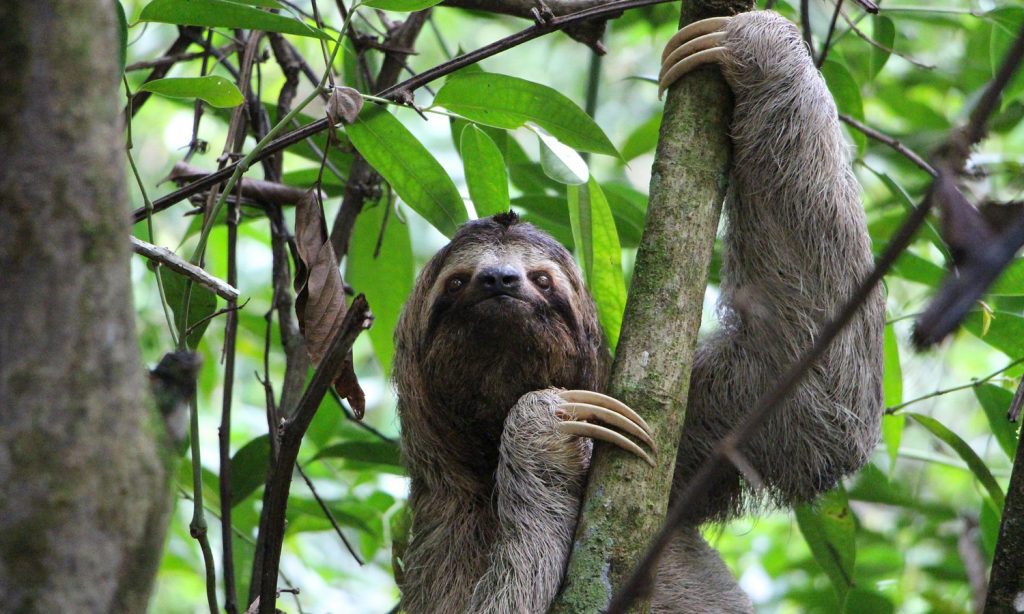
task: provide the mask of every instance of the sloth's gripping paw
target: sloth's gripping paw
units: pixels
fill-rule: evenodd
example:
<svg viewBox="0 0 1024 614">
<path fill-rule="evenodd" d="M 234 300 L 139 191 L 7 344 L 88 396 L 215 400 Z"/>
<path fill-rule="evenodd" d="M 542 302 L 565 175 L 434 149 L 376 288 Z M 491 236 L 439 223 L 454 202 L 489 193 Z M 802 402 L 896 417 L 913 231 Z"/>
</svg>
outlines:
<svg viewBox="0 0 1024 614">
<path fill-rule="evenodd" d="M 556 407 L 555 416 L 560 420 L 555 427 L 558 431 L 565 434 L 592 438 L 610 443 L 638 456 L 650 465 L 655 466 L 651 456 L 638 445 L 623 435 L 608 427 L 613 427 L 635 436 L 649 446 L 656 455 L 657 451 L 650 428 L 644 420 L 633 410 L 620 401 L 608 396 L 595 392 L 583 390 L 568 390 L 556 393 L 561 401 Z"/>
<path fill-rule="evenodd" d="M 703 65 L 721 61 L 727 52 L 724 41 L 726 35 L 725 27 L 733 17 L 714 17 L 695 22 L 684 27 L 671 37 L 662 54 L 662 64 L 659 76 L 659 97 L 682 76 Z"/>
</svg>

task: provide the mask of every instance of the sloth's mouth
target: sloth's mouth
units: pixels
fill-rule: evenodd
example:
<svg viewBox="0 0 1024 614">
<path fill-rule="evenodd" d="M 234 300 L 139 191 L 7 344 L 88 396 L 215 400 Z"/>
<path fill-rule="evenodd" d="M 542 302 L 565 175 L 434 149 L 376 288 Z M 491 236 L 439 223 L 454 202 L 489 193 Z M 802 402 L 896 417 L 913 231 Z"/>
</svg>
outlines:
<svg viewBox="0 0 1024 614">
<path fill-rule="evenodd" d="M 523 297 L 511 293 L 503 292 L 497 292 L 482 298 L 475 303 L 479 304 L 491 301 L 506 302 L 514 301 L 527 302 Z"/>
</svg>

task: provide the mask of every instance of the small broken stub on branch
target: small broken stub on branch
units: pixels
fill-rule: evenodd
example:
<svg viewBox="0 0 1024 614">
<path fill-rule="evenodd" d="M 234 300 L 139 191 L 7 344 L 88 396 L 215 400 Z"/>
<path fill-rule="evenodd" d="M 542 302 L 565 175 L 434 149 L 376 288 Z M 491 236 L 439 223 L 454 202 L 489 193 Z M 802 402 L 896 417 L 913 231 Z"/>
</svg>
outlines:
<svg viewBox="0 0 1024 614">
<path fill-rule="evenodd" d="M 319 364 L 341 326 L 347 312 L 345 289 L 333 248 L 329 240 L 321 206 L 312 189 L 296 204 L 295 225 L 295 239 L 298 256 L 294 287 L 296 291 L 295 308 L 300 330 L 305 338 L 307 353 L 314 364 Z M 351 351 L 332 381 L 335 390 L 348 401 L 355 416 L 361 420 L 365 410 L 365 397 L 354 371 Z"/>
</svg>

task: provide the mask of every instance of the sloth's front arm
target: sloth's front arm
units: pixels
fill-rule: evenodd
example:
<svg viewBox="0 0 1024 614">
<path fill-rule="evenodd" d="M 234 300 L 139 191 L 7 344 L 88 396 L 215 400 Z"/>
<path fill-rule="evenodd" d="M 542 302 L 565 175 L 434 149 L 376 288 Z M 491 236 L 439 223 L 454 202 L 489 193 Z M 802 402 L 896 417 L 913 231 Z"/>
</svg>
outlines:
<svg viewBox="0 0 1024 614">
<path fill-rule="evenodd" d="M 762 11 L 702 21 L 683 29 L 667 47 L 662 87 L 681 74 L 709 61 L 719 64 L 734 93 L 732 186 L 725 207 L 726 227 L 720 327 L 698 350 L 691 379 L 688 407 L 676 471 L 677 487 L 706 459 L 712 446 L 744 417 L 812 343 L 819 332 L 872 269 L 872 256 L 857 183 L 852 174 L 834 103 L 795 26 L 772 12 Z M 780 506 L 809 500 L 864 464 L 877 441 L 881 414 L 882 343 L 884 300 L 880 287 L 804 378 L 793 394 L 741 451 L 765 487 L 760 497 Z M 718 486 L 691 521 L 726 517 L 744 508 L 738 472 Z"/>
<path fill-rule="evenodd" d="M 525 394 L 511 411 L 505 421 L 496 476 L 495 504 L 501 531 L 490 555 L 488 570 L 475 586 L 468 612 L 475 614 L 520 614 L 546 611 L 560 585 L 571 546 L 592 446 L 588 438 L 600 439 L 618 446 L 652 463 L 646 452 L 611 428 L 627 432 L 653 447 L 648 426 L 637 414 L 617 400 L 590 391 L 564 391 L 550 389 Z"/>
</svg>

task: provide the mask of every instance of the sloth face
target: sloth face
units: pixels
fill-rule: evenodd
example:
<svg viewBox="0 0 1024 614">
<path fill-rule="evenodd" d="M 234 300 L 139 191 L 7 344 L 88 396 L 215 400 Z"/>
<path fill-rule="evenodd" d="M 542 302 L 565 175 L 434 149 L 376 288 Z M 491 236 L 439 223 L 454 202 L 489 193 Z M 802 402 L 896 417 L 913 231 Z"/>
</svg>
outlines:
<svg viewBox="0 0 1024 614">
<path fill-rule="evenodd" d="M 590 302 L 576 266 L 569 253 L 548 235 L 528 224 L 517 223 L 512 215 L 481 220 L 465 225 L 428 266 L 431 284 L 424 302 L 422 343 L 429 345 L 441 331 L 447 336 L 454 334 L 471 344 L 487 344 L 493 342 L 528 341 L 523 337 L 563 337 L 564 342 L 579 335 L 580 304 Z"/>
<path fill-rule="evenodd" d="M 421 400 L 434 411 L 444 411 L 427 419 L 449 424 L 462 423 L 460 431 L 498 437 L 505 415 L 523 393 L 552 386 L 597 389 L 602 375 L 602 339 L 594 305 L 571 254 L 550 236 L 509 213 L 467 223 L 426 265 L 404 310 L 396 337 L 396 383 L 400 399 Z"/>
</svg>

